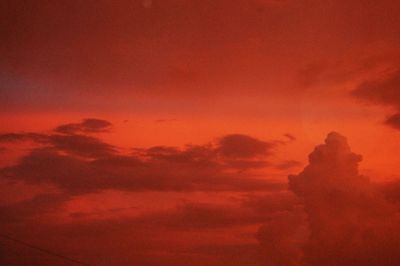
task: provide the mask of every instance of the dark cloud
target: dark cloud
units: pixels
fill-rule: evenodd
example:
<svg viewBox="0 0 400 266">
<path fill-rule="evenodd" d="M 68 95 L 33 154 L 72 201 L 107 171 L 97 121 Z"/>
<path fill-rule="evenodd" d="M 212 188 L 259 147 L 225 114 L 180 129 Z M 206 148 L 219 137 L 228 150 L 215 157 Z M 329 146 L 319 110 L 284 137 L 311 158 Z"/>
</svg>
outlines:
<svg viewBox="0 0 400 266">
<path fill-rule="evenodd" d="M 353 96 L 361 98 L 369 101 L 374 103 L 381 104 L 390 105 L 395 107 L 400 108 L 400 71 L 388 74 L 380 79 L 367 81 L 359 85 L 352 93 Z"/>
<path fill-rule="evenodd" d="M 45 145 L 34 149 L 28 154 L 21 158 L 17 165 L 1 168 L 0 172 L 4 179 L 21 180 L 29 183 L 52 184 L 72 194 L 79 194 L 109 189 L 132 191 L 154 190 L 165 191 L 224 191 L 277 190 L 282 189 L 286 186 L 278 182 L 254 178 L 242 172 L 254 168 L 263 168 L 270 164 L 263 159 L 271 152 L 273 144 L 244 135 L 229 135 L 222 138 L 215 144 L 211 143 L 203 145 L 189 145 L 181 149 L 175 147 L 157 146 L 145 149 L 135 149 L 132 155 L 123 155 L 118 153 L 117 148 L 94 137 L 80 134 L 62 134 L 10 133 L 0 135 L 0 141 L 7 142 L 31 140 Z M 70 124 L 76 129 L 80 124 Z"/>
<path fill-rule="evenodd" d="M 1 133 L 0 136 L 0 142 L 4 142 L 2 143 L 9 142 L 30 141 L 41 143 L 45 143 L 48 142 L 48 136 L 44 134 L 27 132 L 23 132 L 19 133 Z"/>
<path fill-rule="evenodd" d="M 71 198 L 71 197 L 65 194 L 40 194 L 30 199 L 8 205 L 4 205 L 0 206 L 0 223 L 26 223 L 30 220 L 50 213 L 54 213 L 55 211 L 59 211 L 60 206 Z"/>
<path fill-rule="evenodd" d="M 80 123 L 72 123 L 61 125 L 55 128 L 55 131 L 61 133 L 69 134 L 82 133 L 94 133 L 105 132 L 109 131 L 112 125 L 109 121 L 98 119 L 92 118 L 88 118 L 90 119 L 85 119 Z"/>
<path fill-rule="evenodd" d="M 261 195 L 249 195 L 239 200 L 234 204 L 209 203 L 187 202 L 178 204 L 175 209 L 153 213 L 149 215 L 145 215 L 134 220 L 147 225 L 153 224 L 177 230 L 187 230 L 210 229 L 236 227 L 275 221 L 276 217 L 284 213 L 289 213 L 295 215 L 302 210 L 301 202 L 291 193 L 287 191 L 281 192 L 273 192 Z"/>
<path fill-rule="evenodd" d="M 105 156 L 110 156 L 116 153 L 116 147 L 106 143 L 97 138 L 90 136 L 84 134 L 87 133 L 101 132 L 108 129 L 111 124 L 105 120 L 95 119 L 86 119 L 81 123 L 73 123 L 60 126 L 55 129 L 56 132 L 66 134 L 50 134 L 26 132 L 18 133 L 4 133 L 0 134 L 0 142 L 6 143 L 10 142 L 29 141 L 44 145 L 49 148 L 50 148 L 73 155 L 92 158 L 104 157 Z M 84 133 L 82 134 L 74 134 L 76 133 Z"/>
<path fill-rule="evenodd" d="M 57 150 L 69 153 L 75 155 L 86 157 L 96 158 L 110 156 L 116 153 L 116 148 L 113 146 L 93 137 L 82 135 L 57 135 L 49 135 L 48 138 L 49 143 Z"/>
<path fill-rule="evenodd" d="M 250 209 L 244 209 L 237 206 L 197 203 L 187 203 L 178 205 L 176 209 L 168 211 L 155 213 L 150 215 L 141 217 L 137 220 L 145 224 L 156 224 L 168 228 L 172 228 L 176 230 L 195 230 L 204 229 L 223 228 L 235 226 L 247 225 L 265 221 L 268 214 L 256 213 Z"/>
<path fill-rule="evenodd" d="M 172 158 L 151 158 L 144 160 L 134 156 L 111 156 L 89 161 L 71 156 L 60 154 L 53 150 L 43 149 L 37 149 L 21 159 L 17 165 L 1 169 L 0 172 L 4 179 L 21 180 L 31 183 L 53 184 L 58 186 L 62 189 L 74 194 L 78 194 L 107 189 L 112 189 L 132 191 L 154 190 L 167 191 L 220 191 L 279 190 L 285 188 L 284 184 L 263 179 L 252 178 L 242 174 L 226 173 L 227 167 L 215 161 L 203 159 L 201 160 L 185 155 L 186 150 Z"/>
<path fill-rule="evenodd" d="M 285 193 L 272 194 L 257 196 L 252 195 L 250 201 L 239 201 L 235 204 L 208 203 L 190 202 L 180 203 L 174 208 L 128 217 L 109 216 L 103 217 L 94 217 L 89 213 L 72 214 L 70 219 L 59 223 L 46 219 L 46 214 L 53 212 L 59 212 L 62 205 L 59 201 L 45 195 L 37 197 L 19 204 L 10 205 L 5 210 L 4 214 L 11 215 L 15 218 L 19 217 L 19 223 L 14 223 L 3 221 L 3 228 L 17 232 L 16 237 L 25 239 L 40 246 L 46 245 L 53 242 L 51 250 L 62 250 L 64 254 L 76 254 L 74 257 L 97 265 L 106 258 L 109 265 L 121 265 L 140 262 L 146 265 L 186 265 L 179 263 L 186 255 L 200 260 L 199 265 L 239 265 L 244 264 L 261 266 L 258 248 L 256 244 L 238 244 L 215 241 L 218 235 L 228 230 L 241 232 L 237 228 L 249 226 L 271 220 L 277 220 L 276 216 L 287 208 L 295 198 Z M 150 253 L 155 260 L 164 258 L 168 260 L 158 264 L 146 261 Z M 165 258 L 159 253 L 160 248 L 172 257 Z M 113 245 L 106 244 L 121 239 L 125 240 Z M 6 255 L 11 260 L 18 260 L 11 254 Z M 124 262 L 120 261 L 121 257 L 115 257 L 109 254 L 121 255 Z M 287 199 L 280 204 L 279 199 Z M 203 238 L 210 238 L 204 243 Z M 274 202 L 268 206 L 267 201 Z M 87 254 L 97 254 L 91 257 Z M 16 211 L 19 215 L 13 215 Z M 40 212 L 43 216 L 37 216 Z M 240 254 L 234 253 L 240 250 Z M 106 256 L 103 251 L 107 250 Z M 248 237 L 254 238 L 252 234 Z"/>
<path fill-rule="evenodd" d="M 386 124 L 396 129 L 399 129 L 400 131 L 400 113 L 397 113 L 392 115 L 385 121 L 385 125 Z"/>
<path fill-rule="evenodd" d="M 90 136 L 82 135 L 68 135 L 52 134 L 22 133 L 5 133 L 0 135 L 0 142 L 6 143 L 8 142 L 31 141 L 39 144 L 43 144 L 50 149 L 54 149 L 58 151 L 65 152 L 74 155 L 86 157 L 92 157 L 96 158 L 98 157 L 109 156 L 116 153 L 116 148 L 111 145 L 104 142 L 99 139 Z"/>
<path fill-rule="evenodd" d="M 227 157 L 242 158 L 249 158 L 261 155 L 265 155 L 270 153 L 272 148 L 275 146 L 274 143 L 266 142 L 259 140 L 249 136 L 238 134 L 233 134 L 222 137 L 219 141 L 219 145 L 218 150 L 222 155 Z"/>
<path fill-rule="evenodd" d="M 211 166 L 211 164 L 223 164 L 228 168 L 234 168 L 242 171 L 254 168 L 263 168 L 272 165 L 264 158 L 270 154 L 275 144 L 274 142 L 265 142 L 249 136 L 237 134 L 233 134 L 222 137 L 215 144 L 197 145 L 190 145 L 185 148 L 185 150 L 181 150 L 175 147 L 155 146 L 144 151 L 144 155 L 156 159 L 167 160 L 173 162 L 180 162 L 182 163 L 190 161 L 199 165 L 206 164 L 202 166 Z"/>
<path fill-rule="evenodd" d="M 359 85 L 352 93 L 353 96 L 376 104 L 391 106 L 395 108 L 400 112 L 400 71 L 388 74 L 381 78 L 376 80 L 367 81 Z M 400 113 L 398 112 L 389 117 L 384 123 L 396 129 L 400 129 Z"/>
</svg>

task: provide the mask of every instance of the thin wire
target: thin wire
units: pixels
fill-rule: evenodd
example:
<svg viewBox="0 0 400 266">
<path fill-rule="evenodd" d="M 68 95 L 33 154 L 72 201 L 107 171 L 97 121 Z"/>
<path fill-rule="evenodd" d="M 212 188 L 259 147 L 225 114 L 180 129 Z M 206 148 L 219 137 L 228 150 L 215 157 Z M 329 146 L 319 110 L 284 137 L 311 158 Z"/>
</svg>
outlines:
<svg viewBox="0 0 400 266">
<path fill-rule="evenodd" d="M 77 263 L 75 264 L 85 265 L 89 266 L 89 264 L 73 259 L 63 255 L 57 253 L 50 250 L 44 249 L 40 247 L 36 246 L 14 238 L 7 235 L 1 234 L 0 233 L 0 237 L 10 240 L 15 242 L 33 249 L 35 249 L 42 252 L 47 254 L 53 256 L 72 262 Z"/>
</svg>

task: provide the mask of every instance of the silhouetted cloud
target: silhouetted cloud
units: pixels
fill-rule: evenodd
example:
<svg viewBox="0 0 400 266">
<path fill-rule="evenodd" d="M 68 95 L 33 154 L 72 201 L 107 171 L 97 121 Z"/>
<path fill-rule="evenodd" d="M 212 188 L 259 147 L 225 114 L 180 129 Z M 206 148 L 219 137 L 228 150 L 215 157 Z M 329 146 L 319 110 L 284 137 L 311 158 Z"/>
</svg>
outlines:
<svg viewBox="0 0 400 266">
<path fill-rule="evenodd" d="M 238 172 L 255 168 L 263 168 L 270 164 L 262 159 L 271 153 L 272 143 L 263 141 L 244 135 L 230 135 L 223 137 L 215 144 L 211 143 L 203 145 L 188 145 L 182 149 L 174 147 L 158 146 L 142 149 L 136 149 L 132 155 L 122 155 L 117 152 L 117 148 L 94 137 L 80 134 L 71 134 L 69 129 L 68 134 L 8 133 L 0 135 L 0 140 L 4 142 L 22 141 L 29 140 L 43 144 L 20 159 L 17 164 L 0 169 L 1 176 L 10 180 L 22 180 L 29 183 L 50 184 L 57 186 L 68 193 L 81 194 L 109 189 L 132 191 L 154 190 L 163 191 L 240 191 L 263 190 L 279 190 L 285 188 L 284 184 L 274 181 L 254 178 Z M 78 124 L 71 124 L 75 130 Z"/>
<path fill-rule="evenodd" d="M 375 103 L 382 104 L 391 105 L 400 108 L 400 89 L 399 91 L 400 83 L 400 71 L 396 71 L 398 72 L 391 73 L 384 76 L 379 79 L 364 82 L 357 87 L 352 93 L 353 95 Z"/>
<path fill-rule="evenodd" d="M 226 167 L 217 162 L 205 160 L 197 162 L 195 157 L 182 157 L 177 161 L 173 161 L 169 158 L 165 159 L 153 158 L 143 160 L 133 156 L 111 156 L 89 161 L 66 155 L 59 154 L 55 151 L 46 149 L 37 149 L 23 158 L 17 165 L 1 169 L 0 174 L 5 178 L 13 180 L 23 180 L 29 183 L 53 184 L 73 194 L 79 194 L 108 189 L 113 189 L 131 191 L 156 190 L 165 191 L 202 191 L 206 190 L 217 191 L 279 190 L 285 188 L 284 184 L 263 179 L 258 179 L 239 174 L 225 173 Z"/>
<path fill-rule="evenodd" d="M 391 73 L 379 79 L 367 81 L 359 85 L 352 93 L 353 96 L 357 97 L 376 104 L 386 105 L 395 107 L 400 112 L 400 71 L 396 71 L 398 72 Z M 400 113 L 398 112 L 389 117 L 384 123 L 396 129 L 400 129 Z"/>
<path fill-rule="evenodd" d="M 92 137 L 83 135 L 49 135 L 48 138 L 49 144 L 51 144 L 56 150 L 66 152 L 72 155 L 76 155 L 81 156 L 95 158 L 110 156 L 116 153 L 116 148 L 113 146 L 102 141 L 97 138 Z"/>
<path fill-rule="evenodd" d="M 392 115 L 384 122 L 388 125 L 396 129 L 400 129 L 400 113 L 397 113 Z"/>
<path fill-rule="evenodd" d="M 55 128 L 55 131 L 61 133 L 69 134 L 82 133 L 94 133 L 105 132 L 109 131 L 112 125 L 110 122 L 105 120 L 92 118 L 88 118 L 79 123 L 72 123 L 61 125 Z"/>
<path fill-rule="evenodd" d="M 55 150 L 65 152 L 69 154 L 74 155 L 86 157 L 96 157 L 109 156 L 117 152 L 115 147 L 100 140 L 100 139 L 89 136 L 72 134 L 72 135 L 51 134 L 27 133 L 5 133 L 0 135 L 0 142 L 7 143 L 7 142 L 30 141 L 40 144 L 44 144 L 47 148 L 51 148 Z"/>
<path fill-rule="evenodd" d="M 254 138 L 249 136 L 238 134 L 232 134 L 223 137 L 219 141 L 219 145 L 218 150 L 222 155 L 227 157 L 242 158 L 249 158 L 261 155 L 265 155 L 270 153 L 272 148 L 276 145 L 270 142 L 265 142 Z"/>
<path fill-rule="evenodd" d="M 0 136 L 0 142 L 12 142 L 27 141 L 31 141 L 40 143 L 44 143 L 48 142 L 48 136 L 45 134 L 36 133 L 28 132 L 23 132 L 19 133 L 1 133 Z"/>
</svg>

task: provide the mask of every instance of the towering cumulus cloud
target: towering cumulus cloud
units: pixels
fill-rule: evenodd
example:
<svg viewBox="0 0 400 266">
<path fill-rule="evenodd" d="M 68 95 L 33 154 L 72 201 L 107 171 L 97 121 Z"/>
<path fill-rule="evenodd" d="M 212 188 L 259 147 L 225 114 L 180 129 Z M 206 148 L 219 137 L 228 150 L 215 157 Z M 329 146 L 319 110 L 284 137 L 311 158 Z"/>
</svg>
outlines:
<svg viewBox="0 0 400 266">
<path fill-rule="evenodd" d="M 346 138 L 337 133 L 333 132 L 326 137 L 325 144 L 316 147 L 309 157 L 309 164 L 300 174 L 289 176 L 289 185 L 291 190 L 304 201 L 305 211 L 308 217 L 310 236 L 305 245 L 304 254 L 304 264 L 309 265 L 398 265 L 400 261 L 400 238 L 398 220 L 394 207 L 375 191 L 373 186 L 368 179 L 358 173 L 358 163 L 362 160 L 361 156 L 352 152 L 347 142 Z"/>
</svg>

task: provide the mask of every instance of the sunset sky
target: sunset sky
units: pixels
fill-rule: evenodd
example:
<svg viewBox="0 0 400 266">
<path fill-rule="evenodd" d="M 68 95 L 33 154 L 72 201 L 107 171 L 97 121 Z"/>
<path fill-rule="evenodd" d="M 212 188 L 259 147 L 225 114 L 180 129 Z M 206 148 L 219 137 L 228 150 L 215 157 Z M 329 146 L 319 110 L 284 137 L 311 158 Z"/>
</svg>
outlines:
<svg viewBox="0 0 400 266">
<path fill-rule="evenodd" d="M 399 265 L 400 258 L 400 2 L 395 0 L 301 0 L 129 0 L 36 1 L 2 0 L 0 7 L 0 265 L 74 265 L 71 259 L 90 265 L 200 266 L 325 265 Z"/>
</svg>

